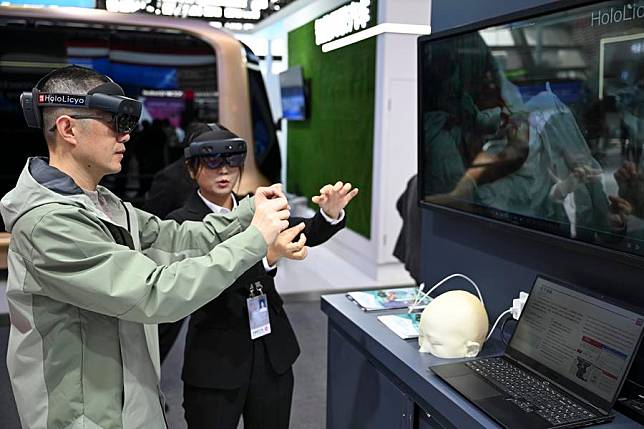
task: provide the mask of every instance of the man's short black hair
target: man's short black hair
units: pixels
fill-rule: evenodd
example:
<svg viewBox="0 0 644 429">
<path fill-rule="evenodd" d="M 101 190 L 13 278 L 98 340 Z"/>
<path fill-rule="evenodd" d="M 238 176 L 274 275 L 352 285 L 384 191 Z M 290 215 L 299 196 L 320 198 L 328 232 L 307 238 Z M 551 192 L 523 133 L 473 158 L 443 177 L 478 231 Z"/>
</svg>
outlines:
<svg viewBox="0 0 644 429">
<path fill-rule="evenodd" d="M 88 91 L 102 83 L 108 82 L 110 79 L 92 69 L 75 65 L 71 65 L 55 70 L 45 77 L 41 83 L 39 89 L 43 92 L 56 92 L 67 93 L 75 95 L 85 95 Z"/>
<path fill-rule="evenodd" d="M 39 85 L 40 92 L 59 93 L 74 95 L 85 95 L 92 89 L 106 82 L 111 81 L 107 77 L 89 68 L 73 65 L 60 68 L 52 72 L 41 81 Z M 47 130 L 51 129 L 58 117 L 65 114 L 76 114 L 80 113 L 72 108 L 60 107 L 51 107 L 43 109 L 42 113 L 43 123 L 43 130 Z M 50 133 L 45 131 L 45 138 Z M 87 109 L 83 113 L 88 114 Z"/>
</svg>

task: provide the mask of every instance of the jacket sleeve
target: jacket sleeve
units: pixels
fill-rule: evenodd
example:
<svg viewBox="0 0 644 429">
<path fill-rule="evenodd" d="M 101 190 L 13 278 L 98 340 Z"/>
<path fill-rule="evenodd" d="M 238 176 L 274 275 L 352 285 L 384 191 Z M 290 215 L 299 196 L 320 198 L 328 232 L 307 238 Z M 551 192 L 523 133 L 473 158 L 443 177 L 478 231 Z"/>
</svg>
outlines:
<svg viewBox="0 0 644 429">
<path fill-rule="evenodd" d="M 306 223 L 303 232 L 307 236 L 306 246 L 316 246 L 325 242 L 331 238 L 336 233 L 344 227 L 346 223 L 346 214 L 342 221 L 332 226 L 322 215 L 318 209 L 316 215 L 310 218 L 293 217 L 289 218 L 289 227 L 292 227 L 302 222 Z M 299 238 L 299 234 L 294 240 L 296 242 Z"/>
<path fill-rule="evenodd" d="M 245 230 L 251 223 L 254 213 L 253 198 L 244 198 L 239 204 L 238 209 L 225 215 L 209 214 L 201 221 L 186 221 L 178 223 L 174 220 L 162 220 L 155 216 L 143 211 L 137 210 L 138 223 L 140 227 L 139 235 L 143 252 L 160 264 L 166 264 L 189 257 L 201 256 L 207 253 L 217 244 Z"/>
<path fill-rule="evenodd" d="M 95 312 L 139 323 L 172 322 L 188 315 L 217 296 L 243 273 L 259 261 L 266 254 L 267 246 L 259 230 L 253 226 L 217 245 L 215 230 L 218 222 L 206 222 L 202 225 L 188 223 L 188 229 L 182 229 L 174 222 L 170 225 L 151 218 L 144 234 L 150 245 L 165 245 L 179 247 L 183 245 L 208 245 L 212 249 L 203 256 L 185 259 L 166 265 L 160 265 L 140 252 L 114 242 L 108 230 L 102 225 L 76 209 L 64 207 L 55 209 L 47 213 L 27 229 L 21 230 L 28 247 L 19 253 L 24 257 L 28 275 L 36 281 L 25 282 L 31 293 L 42 295 Z M 241 227 L 228 216 L 224 230 L 230 235 Z"/>
</svg>

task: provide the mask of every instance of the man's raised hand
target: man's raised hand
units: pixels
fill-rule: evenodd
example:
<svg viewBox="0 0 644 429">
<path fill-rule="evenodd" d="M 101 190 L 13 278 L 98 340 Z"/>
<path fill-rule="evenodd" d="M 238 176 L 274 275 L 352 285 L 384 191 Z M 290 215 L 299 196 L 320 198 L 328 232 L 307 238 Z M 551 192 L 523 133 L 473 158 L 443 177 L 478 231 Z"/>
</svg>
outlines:
<svg viewBox="0 0 644 429">
<path fill-rule="evenodd" d="M 280 232 L 288 227 L 288 219 L 290 216 L 287 200 L 283 197 L 279 197 L 275 195 L 270 199 L 255 199 L 255 212 L 251 224 L 255 226 L 260 232 L 269 246 L 273 243 Z"/>
<path fill-rule="evenodd" d="M 284 257 L 295 260 L 302 260 L 306 258 L 308 251 L 306 245 L 306 237 L 304 233 L 301 233 L 305 229 L 305 224 L 302 222 L 281 232 L 276 239 L 273 244 L 269 246 L 267 257 L 268 265 L 274 265 L 280 258 Z M 295 237 L 300 233 L 301 234 L 298 240 L 294 242 Z"/>
<path fill-rule="evenodd" d="M 278 183 L 267 187 L 258 187 L 254 195 L 255 201 L 256 206 L 262 203 L 267 200 L 270 200 L 276 198 L 286 198 L 282 190 L 282 185 Z"/>
</svg>

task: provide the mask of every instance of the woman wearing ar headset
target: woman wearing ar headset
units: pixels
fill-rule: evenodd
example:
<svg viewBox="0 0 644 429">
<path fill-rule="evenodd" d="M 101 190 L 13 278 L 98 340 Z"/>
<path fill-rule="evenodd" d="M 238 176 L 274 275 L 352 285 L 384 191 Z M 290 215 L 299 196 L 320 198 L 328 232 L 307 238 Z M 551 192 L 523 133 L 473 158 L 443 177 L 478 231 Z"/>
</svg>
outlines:
<svg viewBox="0 0 644 429">
<path fill-rule="evenodd" d="M 275 264 L 280 258 L 303 259 L 308 255 L 306 245 L 319 245 L 345 226 L 344 208 L 359 191 L 348 184 L 339 182 L 334 185 L 325 185 L 312 200 L 321 207 L 314 217 L 308 219 L 291 217 L 289 226 L 269 249 L 266 258 L 246 272 L 227 290 L 214 300 L 191 315 L 186 341 L 183 371 L 185 416 L 189 429 L 210 428 L 235 429 L 242 415 L 245 429 L 288 429 L 293 388 L 292 366 L 300 351 L 296 338 L 274 284 Z M 179 222 L 200 221 L 210 212 L 223 213 L 236 209 L 238 197 L 233 192 L 242 175 L 246 149 L 245 142 L 225 128 L 200 123 L 192 126 L 186 136 L 186 162 L 190 175 L 199 187 L 182 207 L 170 213 L 168 217 Z M 270 329 L 268 334 L 263 318 L 267 312 Z"/>
</svg>

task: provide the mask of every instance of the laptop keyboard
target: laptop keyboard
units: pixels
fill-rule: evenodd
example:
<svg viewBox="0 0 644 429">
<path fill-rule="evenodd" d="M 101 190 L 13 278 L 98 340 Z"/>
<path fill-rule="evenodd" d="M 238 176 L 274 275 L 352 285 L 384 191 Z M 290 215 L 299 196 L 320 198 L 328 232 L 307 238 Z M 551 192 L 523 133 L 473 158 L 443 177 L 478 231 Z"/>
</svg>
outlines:
<svg viewBox="0 0 644 429">
<path fill-rule="evenodd" d="M 590 412 L 576 402 L 563 395 L 551 387 L 550 383 L 539 379 L 522 369 L 501 358 L 493 358 L 491 359 L 481 359 L 464 363 L 470 368 L 509 396 L 511 401 L 527 412 L 533 412 L 539 415 L 554 425 L 565 424 L 597 416 Z"/>
</svg>

